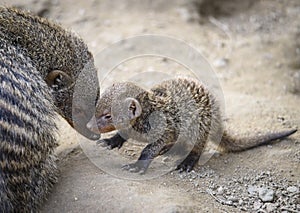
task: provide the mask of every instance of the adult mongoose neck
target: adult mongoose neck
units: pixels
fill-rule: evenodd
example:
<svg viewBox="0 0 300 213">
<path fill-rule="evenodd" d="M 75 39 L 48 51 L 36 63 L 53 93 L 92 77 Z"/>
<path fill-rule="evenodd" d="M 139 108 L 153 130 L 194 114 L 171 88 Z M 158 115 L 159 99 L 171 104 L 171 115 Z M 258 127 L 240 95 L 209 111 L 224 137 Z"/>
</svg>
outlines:
<svg viewBox="0 0 300 213">
<path fill-rule="evenodd" d="M 20 50 L 24 50 L 23 54 L 32 59 L 34 67 L 40 72 L 42 77 L 45 78 L 48 73 L 53 70 L 62 70 L 72 77 L 76 77 L 80 72 L 84 66 L 84 65 L 93 60 L 92 56 L 83 40 L 73 33 L 64 29 L 60 26 L 45 19 L 20 10 L 17 10 L 12 8 L 0 7 L 0 27 L 1 37 L 8 43 L 19 48 Z"/>
<path fill-rule="evenodd" d="M 0 7 L 0 37 L 2 41 L 16 48 L 24 57 L 28 57 L 32 64 L 40 74 L 43 79 L 50 84 L 55 104 L 58 108 L 60 114 L 74 127 L 74 123 L 72 117 L 72 108 L 74 85 L 80 73 L 84 70 L 93 70 L 90 81 L 82 90 L 86 90 L 85 94 L 96 90 L 91 88 L 98 88 L 96 73 L 96 69 L 94 65 L 94 59 L 83 40 L 78 36 L 72 32 L 66 30 L 57 24 L 51 22 L 46 19 L 33 15 L 33 14 L 12 8 Z M 50 73 L 57 70 L 61 72 L 54 72 L 54 76 Z M 62 78 L 64 82 L 57 82 Z"/>
</svg>

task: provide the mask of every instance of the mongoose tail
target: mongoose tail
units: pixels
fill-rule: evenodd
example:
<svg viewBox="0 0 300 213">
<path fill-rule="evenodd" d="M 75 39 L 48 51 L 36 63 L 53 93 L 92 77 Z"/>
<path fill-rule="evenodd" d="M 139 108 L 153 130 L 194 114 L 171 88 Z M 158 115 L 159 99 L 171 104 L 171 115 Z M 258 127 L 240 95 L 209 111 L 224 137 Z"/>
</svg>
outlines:
<svg viewBox="0 0 300 213">
<path fill-rule="evenodd" d="M 263 145 L 270 144 L 270 142 L 277 140 L 282 139 L 291 135 L 298 131 L 296 130 L 298 129 L 291 129 L 293 130 L 288 130 L 279 132 L 260 135 L 259 135 L 252 137 L 236 138 L 230 135 L 226 132 L 223 134 L 219 147 L 226 152 L 238 152 L 246 150 Z"/>
</svg>

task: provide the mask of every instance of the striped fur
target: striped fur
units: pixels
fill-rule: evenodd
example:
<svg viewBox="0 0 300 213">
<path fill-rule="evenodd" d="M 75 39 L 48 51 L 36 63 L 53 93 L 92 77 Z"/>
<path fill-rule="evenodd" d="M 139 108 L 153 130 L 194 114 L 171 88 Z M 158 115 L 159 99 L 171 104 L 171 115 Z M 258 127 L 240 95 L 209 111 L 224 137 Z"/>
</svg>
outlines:
<svg viewBox="0 0 300 213">
<path fill-rule="evenodd" d="M 0 7 L 0 210 L 6 212 L 35 212 L 41 204 L 57 180 L 58 172 L 55 161 L 54 149 L 57 145 L 57 128 L 55 122 L 56 111 L 60 114 L 72 125 L 74 124 L 72 116 L 72 108 L 73 88 L 63 88 L 64 84 L 54 87 L 47 85 L 45 80 L 50 72 L 54 70 L 60 70 L 70 78 L 71 82 L 75 82 L 87 63 L 92 71 L 96 71 L 91 54 L 82 40 L 72 33 L 65 30 L 59 26 L 39 17 L 10 8 Z"/>
</svg>

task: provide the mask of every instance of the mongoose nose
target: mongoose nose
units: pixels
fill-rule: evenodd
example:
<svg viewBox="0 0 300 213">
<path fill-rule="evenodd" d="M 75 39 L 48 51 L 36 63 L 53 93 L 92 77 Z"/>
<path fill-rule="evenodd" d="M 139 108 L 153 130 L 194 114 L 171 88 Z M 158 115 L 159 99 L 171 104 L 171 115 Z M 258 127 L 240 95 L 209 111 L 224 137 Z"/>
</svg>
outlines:
<svg viewBox="0 0 300 213">
<path fill-rule="evenodd" d="M 97 122 L 95 116 L 93 116 L 90 121 L 86 124 L 86 127 L 91 131 L 97 134 L 99 134 L 99 130 L 97 124 Z"/>
</svg>

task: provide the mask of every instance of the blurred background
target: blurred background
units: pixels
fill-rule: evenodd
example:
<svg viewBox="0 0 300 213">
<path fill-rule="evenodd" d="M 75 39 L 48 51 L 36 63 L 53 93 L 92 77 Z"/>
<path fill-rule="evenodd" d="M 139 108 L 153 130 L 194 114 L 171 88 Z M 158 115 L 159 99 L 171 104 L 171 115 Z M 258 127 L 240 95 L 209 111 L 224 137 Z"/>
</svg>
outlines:
<svg viewBox="0 0 300 213">
<path fill-rule="evenodd" d="M 243 88 L 250 93 L 257 93 L 264 92 L 265 95 L 276 91 L 276 94 L 287 93 L 300 94 L 300 80 L 300 43 L 299 39 L 300 27 L 299 18 L 300 14 L 299 1 L 295 0 L 282 1 L 278 0 L 154 0 L 127 0 L 123 1 L 113 0 L 60 1 L 32 0 L 23 1 L 19 0 L 1 0 L 2 5 L 11 5 L 18 8 L 29 10 L 38 15 L 49 18 L 78 33 L 87 43 L 92 52 L 96 55 L 104 48 L 117 41 L 133 36 L 145 34 L 155 34 L 169 36 L 182 40 L 193 46 L 205 56 L 215 69 L 226 87 L 229 80 L 232 87 L 233 80 L 235 89 Z M 263 92 L 256 88 L 259 82 L 266 86 Z M 150 65 L 144 66 L 140 65 L 135 69 L 151 69 Z M 247 79 L 246 89 L 244 83 L 241 79 Z"/>
</svg>

